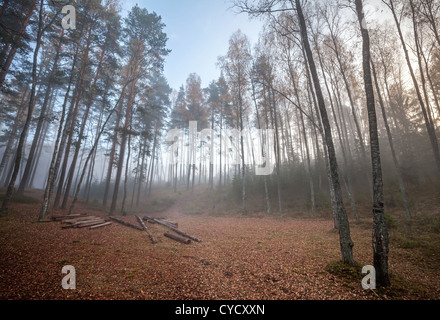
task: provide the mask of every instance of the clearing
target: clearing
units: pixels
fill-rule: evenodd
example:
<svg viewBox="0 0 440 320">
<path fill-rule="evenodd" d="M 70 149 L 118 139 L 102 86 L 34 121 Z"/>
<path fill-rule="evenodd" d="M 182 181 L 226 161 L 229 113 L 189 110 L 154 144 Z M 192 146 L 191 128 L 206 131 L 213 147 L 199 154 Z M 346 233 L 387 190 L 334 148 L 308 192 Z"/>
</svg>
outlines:
<svg viewBox="0 0 440 320">
<path fill-rule="evenodd" d="M 358 267 L 348 268 L 337 262 L 340 258 L 338 234 L 333 228 L 331 219 L 325 218 L 295 218 L 284 215 L 264 216 L 260 215 L 246 216 L 231 215 L 218 217 L 206 214 L 188 215 L 181 212 L 186 203 L 194 201 L 188 194 L 177 199 L 165 210 L 158 214 L 178 223 L 180 229 L 201 239 L 201 243 L 193 242 L 187 246 L 162 236 L 167 229 L 157 224 L 146 224 L 159 242 L 153 246 L 145 232 L 135 230 L 116 223 L 99 229 L 62 229 L 60 222 L 37 223 L 39 203 L 11 203 L 11 215 L 0 217 L 0 299 L 173 299 L 249 299 L 253 300 L 298 299 L 440 299 L 440 280 L 438 267 L 440 260 L 439 245 L 440 235 L 419 222 L 410 226 L 393 227 L 390 231 L 390 264 L 392 288 L 366 292 L 361 286 L 362 275 L 359 268 L 372 262 L 371 235 L 371 221 L 365 219 L 359 224 L 351 223 L 352 238 L 355 244 L 354 252 Z M 61 270 L 67 264 L 76 268 L 76 290 L 63 290 L 61 284 L 63 276 Z M 76 212 L 105 217 L 107 213 L 79 204 Z M 121 218 L 136 224 L 135 215 Z"/>
</svg>

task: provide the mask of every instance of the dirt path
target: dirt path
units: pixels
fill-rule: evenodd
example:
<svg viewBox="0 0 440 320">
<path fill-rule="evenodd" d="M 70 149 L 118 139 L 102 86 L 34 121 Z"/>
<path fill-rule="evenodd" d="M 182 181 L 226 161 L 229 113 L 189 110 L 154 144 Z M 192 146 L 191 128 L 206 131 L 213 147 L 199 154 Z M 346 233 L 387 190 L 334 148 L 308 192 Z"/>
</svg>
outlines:
<svg viewBox="0 0 440 320">
<path fill-rule="evenodd" d="M 185 215 L 182 211 L 182 207 L 183 208 L 191 201 L 197 201 L 201 194 L 203 193 L 204 189 L 199 188 L 195 188 L 194 193 L 189 192 L 179 197 L 169 208 L 164 211 L 160 213 L 158 213 L 148 214 L 154 217 L 158 217 L 175 218 L 183 217 Z"/>
</svg>

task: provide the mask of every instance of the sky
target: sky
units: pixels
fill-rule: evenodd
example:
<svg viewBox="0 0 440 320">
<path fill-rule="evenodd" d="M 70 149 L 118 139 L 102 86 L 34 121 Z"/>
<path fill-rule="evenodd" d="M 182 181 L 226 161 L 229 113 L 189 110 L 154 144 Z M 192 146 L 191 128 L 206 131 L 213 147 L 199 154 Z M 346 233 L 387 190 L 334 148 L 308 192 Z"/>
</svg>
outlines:
<svg viewBox="0 0 440 320">
<path fill-rule="evenodd" d="M 185 84 L 190 73 L 196 73 L 202 78 L 202 87 L 207 87 L 212 80 L 217 80 L 221 72 L 216 65 L 218 57 L 227 53 L 229 39 L 233 33 L 239 29 L 247 35 L 252 45 L 256 43 L 263 24 L 259 19 L 250 20 L 246 14 L 236 14 L 231 8 L 230 0 L 124 0 L 122 3 L 122 10 L 121 15 L 125 16 L 136 3 L 142 8 L 146 8 L 150 12 L 155 12 L 162 17 L 162 20 L 166 26 L 164 30 L 167 34 L 169 39 L 167 45 L 172 51 L 165 61 L 164 72 L 171 88 L 176 89 Z"/>
</svg>

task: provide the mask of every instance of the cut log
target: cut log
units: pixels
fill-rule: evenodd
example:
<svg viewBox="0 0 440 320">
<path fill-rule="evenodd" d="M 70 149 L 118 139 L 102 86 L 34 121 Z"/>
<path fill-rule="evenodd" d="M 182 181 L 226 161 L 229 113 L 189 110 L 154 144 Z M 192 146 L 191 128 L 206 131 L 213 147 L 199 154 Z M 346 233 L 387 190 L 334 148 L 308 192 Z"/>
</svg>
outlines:
<svg viewBox="0 0 440 320">
<path fill-rule="evenodd" d="M 82 223 L 75 226 L 78 228 L 82 228 L 89 227 L 102 224 L 107 222 L 104 220 L 97 220 L 95 221 L 90 222 L 86 223 Z"/>
<path fill-rule="evenodd" d="M 142 227 L 147 233 L 152 243 L 155 244 L 157 243 L 156 239 L 155 239 L 150 231 L 144 223 L 142 219 L 138 216 L 136 216 L 136 217 L 138 221 Z"/>
<path fill-rule="evenodd" d="M 167 232 L 163 234 L 165 236 L 176 241 L 186 244 L 190 244 L 192 240 Z"/>
<path fill-rule="evenodd" d="M 90 228 L 90 230 L 103 227 L 110 225 L 112 225 L 112 222 L 106 222 L 104 223 L 92 226 L 90 226 L 89 230 Z"/>
<path fill-rule="evenodd" d="M 156 223 L 166 226 L 170 228 L 178 228 L 178 224 L 177 223 L 165 220 L 153 218 L 153 221 Z"/>
<path fill-rule="evenodd" d="M 70 223 L 73 225 L 89 224 L 88 223 L 99 221 L 97 222 L 107 222 L 104 219 L 100 218 L 94 218 L 86 220 L 76 222 L 74 223 Z"/>
<path fill-rule="evenodd" d="M 60 221 L 63 223 L 68 223 L 72 224 L 83 221 L 90 220 L 98 218 L 99 217 L 91 216 L 86 216 L 82 217 L 72 219 L 62 220 Z"/>
<path fill-rule="evenodd" d="M 142 219 L 147 222 L 151 224 L 155 224 L 156 223 L 153 218 L 146 216 L 145 215 Z"/>
<path fill-rule="evenodd" d="M 178 223 L 170 222 L 168 223 L 161 219 L 153 218 L 152 218 L 153 223 L 157 223 L 167 227 L 180 235 L 188 238 L 194 241 L 198 242 L 202 242 L 202 240 L 195 237 L 182 231 L 177 228 Z M 144 220 L 150 219 L 149 217 L 144 217 Z"/>
<path fill-rule="evenodd" d="M 123 225 L 137 230 L 143 231 L 145 230 L 141 227 L 137 225 L 135 225 L 129 222 L 125 221 L 124 220 L 113 217 L 108 217 L 112 220 L 118 223 Z"/>
<path fill-rule="evenodd" d="M 196 242 L 202 242 L 202 240 L 195 237 L 180 230 L 176 228 L 170 228 L 170 229 L 179 234 L 182 236 L 186 237 Z"/>
<path fill-rule="evenodd" d="M 81 221 L 76 223 L 70 224 L 66 224 L 62 226 L 62 229 L 75 228 L 81 228 L 98 224 L 101 224 L 106 222 L 107 221 L 101 218 L 96 218 L 96 219 Z"/>
</svg>

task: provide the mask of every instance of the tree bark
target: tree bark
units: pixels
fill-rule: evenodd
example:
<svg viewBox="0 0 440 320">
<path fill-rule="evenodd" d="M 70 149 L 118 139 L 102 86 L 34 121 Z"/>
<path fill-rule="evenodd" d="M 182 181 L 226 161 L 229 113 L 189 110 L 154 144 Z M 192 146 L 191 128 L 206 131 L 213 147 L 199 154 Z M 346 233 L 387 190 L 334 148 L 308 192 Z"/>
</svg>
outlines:
<svg viewBox="0 0 440 320">
<path fill-rule="evenodd" d="M 382 176 L 382 169 L 380 151 L 379 138 L 377 126 L 377 120 L 375 108 L 375 101 L 373 84 L 370 65 L 371 64 L 370 43 L 369 33 L 364 23 L 365 18 L 364 13 L 362 0 L 355 0 L 357 14 L 361 31 L 363 43 L 363 59 L 364 81 L 368 113 L 371 151 L 371 155 L 373 178 L 373 250 L 374 266 L 376 270 L 377 285 L 385 287 L 391 286 L 388 273 L 388 256 L 389 252 L 388 237 L 388 233 L 384 217 L 383 181 Z"/>
<path fill-rule="evenodd" d="M 429 120 L 428 113 L 420 90 L 419 85 L 414 72 L 406 45 L 398 18 L 396 12 L 393 0 L 389 0 L 389 3 L 384 0 L 382 1 L 388 6 L 392 13 L 396 25 L 403 49 L 408 68 L 414 85 L 420 106 L 421 107 L 425 122 L 435 161 L 438 171 L 440 175 L 440 150 L 438 145 L 438 141 L 435 130 L 432 126 Z M 410 0 L 411 6 L 414 3 Z"/>
<path fill-rule="evenodd" d="M 48 78 L 48 82 L 44 99 L 41 109 L 31 147 L 26 164 L 22 179 L 17 190 L 17 194 L 22 195 L 25 189 L 28 184 L 35 155 L 35 153 L 40 136 L 42 132 L 43 124 L 45 123 L 46 119 L 45 119 L 52 89 L 53 78 L 57 72 L 58 66 L 58 62 L 61 50 L 61 39 L 57 46 L 56 50 L 56 54 L 53 63 L 53 67 Z M 61 38 L 63 34 L 62 31 Z"/>
<path fill-rule="evenodd" d="M 147 233 L 152 243 L 155 244 L 157 243 L 157 241 L 154 237 L 150 231 L 144 223 L 142 219 L 138 216 L 136 216 L 137 220 L 142 227 Z"/>
<path fill-rule="evenodd" d="M 380 107 L 381 107 L 382 115 L 387 134 L 388 139 L 392 156 L 398 182 L 406 217 L 407 220 L 411 220 L 411 214 L 408 203 L 405 187 L 403 180 L 402 174 L 397 156 L 395 149 L 391 131 L 388 120 L 383 99 L 381 93 L 377 77 L 375 66 L 372 60 L 371 65 L 376 89 Z"/>
<path fill-rule="evenodd" d="M 22 133 L 21 133 L 16 153 L 16 156 L 14 168 L 11 179 L 8 186 L 5 197 L 3 201 L 0 213 L 7 214 L 9 209 L 8 207 L 13 195 L 16 180 L 19 172 L 24 149 L 26 139 L 30 124 L 32 119 L 33 113 L 35 107 L 36 97 L 35 93 L 37 84 L 37 74 L 38 54 L 41 46 L 41 42 L 43 33 L 43 8 L 44 2 L 45 1 L 41 0 L 39 11 L 38 25 L 38 29 L 36 43 L 33 56 L 32 79 L 32 84 L 29 103 L 28 108 L 28 112 Z"/>
<path fill-rule="evenodd" d="M 65 96 L 62 108 L 61 117 L 59 124 L 57 135 L 53 152 L 52 159 L 50 164 L 45 190 L 43 198 L 42 205 L 39 215 L 39 220 L 45 219 L 43 217 L 49 213 L 50 205 L 50 200 L 52 196 L 53 189 L 55 185 L 57 173 L 61 160 L 61 154 L 64 147 L 63 146 L 64 143 L 63 128 L 65 120 L 67 102 L 73 80 L 75 67 L 76 65 L 78 54 L 78 47 L 73 59 L 68 86 L 66 90 Z"/>
<path fill-rule="evenodd" d="M 24 92 L 13 124 L 9 138 L 4 151 L 0 165 L 0 179 L 4 172 L 4 170 L 8 164 L 13 147 L 14 142 L 17 136 L 17 132 L 23 120 L 25 114 L 26 108 L 25 102 L 28 97 L 27 92 L 28 94 L 28 88 L 27 86 Z M 3 179 L 0 180 L 3 181 Z"/>
<path fill-rule="evenodd" d="M 355 263 L 353 255 L 353 247 L 354 245 L 350 235 L 349 221 L 348 220 L 343 202 L 341 186 L 340 187 L 337 159 L 332 137 L 332 133 L 323 95 L 322 92 L 318 75 L 312 52 L 308 38 L 307 28 L 304 15 L 302 9 L 300 0 L 295 0 L 295 6 L 298 17 L 301 35 L 314 85 L 317 97 L 319 109 L 324 130 L 325 140 L 329 158 L 329 163 L 332 181 L 334 189 L 336 204 L 337 215 L 339 223 L 339 233 L 342 258 L 344 263 L 352 265 Z"/>
<path fill-rule="evenodd" d="M 127 103 L 127 108 L 126 112 L 124 130 L 122 134 L 121 144 L 120 149 L 118 163 L 117 172 L 115 182 L 110 210 L 110 215 L 113 215 L 116 209 L 117 201 L 118 201 L 119 187 L 123 168 L 128 134 L 126 131 L 129 127 L 131 117 L 132 109 L 135 97 L 135 91 L 136 81 L 132 81 Z M 136 77 L 136 71 L 131 74 Z"/>
</svg>

